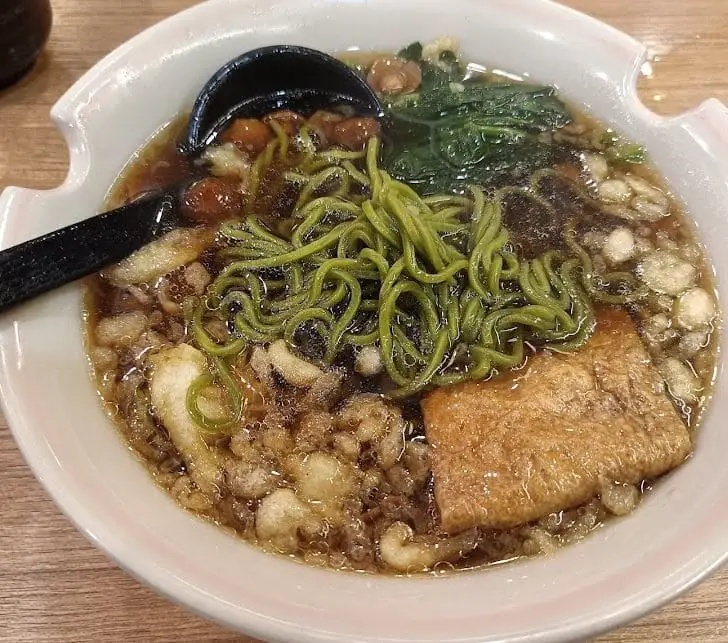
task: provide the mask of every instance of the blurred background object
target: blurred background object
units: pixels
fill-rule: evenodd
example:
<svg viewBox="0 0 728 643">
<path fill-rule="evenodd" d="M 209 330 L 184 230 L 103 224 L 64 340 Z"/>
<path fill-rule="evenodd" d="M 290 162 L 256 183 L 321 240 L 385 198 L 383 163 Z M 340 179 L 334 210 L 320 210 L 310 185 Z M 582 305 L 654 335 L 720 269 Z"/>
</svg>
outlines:
<svg viewBox="0 0 728 643">
<path fill-rule="evenodd" d="M 52 12 L 50 0 L 0 0 L 0 89 L 15 83 L 30 69 L 44 46 L 50 33 L 52 21 Z"/>
</svg>

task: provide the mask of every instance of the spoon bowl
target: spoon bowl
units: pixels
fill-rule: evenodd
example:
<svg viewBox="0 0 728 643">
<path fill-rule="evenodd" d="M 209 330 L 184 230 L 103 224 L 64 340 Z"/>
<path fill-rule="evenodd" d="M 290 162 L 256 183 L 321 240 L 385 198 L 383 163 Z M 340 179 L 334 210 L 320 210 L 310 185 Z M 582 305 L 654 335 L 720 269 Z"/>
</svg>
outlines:
<svg viewBox="0 0 728 643">
<path fill-rule="evenodd" d="M 191 113 L 185 143 L 186 153 L 194 154 L 209 144 L 231 119 L 238 117 L 259 117 L 276 110 L 289 109 L 307 115 L 317 110 L 339 106 L 349 106 L 361 115 L 379 117 L 383 116 L 383 107 L 375 92 L 362 77 L 341 61 L 323 52 L 300 46 L 276 45 L 252 50 L 227 63 L 212 76 L 198 96 Z"/>
</svg>

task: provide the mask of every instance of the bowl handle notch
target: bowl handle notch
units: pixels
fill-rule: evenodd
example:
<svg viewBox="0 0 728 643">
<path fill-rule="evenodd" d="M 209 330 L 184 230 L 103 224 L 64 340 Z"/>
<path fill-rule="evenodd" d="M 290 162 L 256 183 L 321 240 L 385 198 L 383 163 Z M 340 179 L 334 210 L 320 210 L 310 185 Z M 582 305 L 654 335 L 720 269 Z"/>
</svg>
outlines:
<svg viewBox="0 0 728 643">
<path fill-rule="evenodd" d="M 668 128 L 680 130 L 688 134 L 704 151 L 708 151 L 715 159 L 728 168 L 728 107 L 719 100 L 712 98 L 705 101 L 694 109 L 684 114 L 668 120 Z"/>
</svg>

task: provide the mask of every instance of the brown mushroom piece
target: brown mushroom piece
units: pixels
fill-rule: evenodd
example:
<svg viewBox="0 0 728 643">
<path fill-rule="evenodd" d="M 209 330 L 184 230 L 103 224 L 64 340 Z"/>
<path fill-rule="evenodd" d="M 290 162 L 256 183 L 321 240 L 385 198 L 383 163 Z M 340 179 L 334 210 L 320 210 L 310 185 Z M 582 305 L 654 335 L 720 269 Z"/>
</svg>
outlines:
<svg viewBox="0 0 728 643">
<path fill-rule="evenodd" d="M 184 215 L 195 222 L 210 224 L 232 218 L 238 215 L 243 205 L 242 196 L 234 182 L 219 177 L 206 177 L 190 185 L 184 193 L 182 208 Z"/>
<path fill-rule="evenodd" d="M 273 133 L 267 124 L 257 119 L 244 118 L 246 119 L 236 119 L 232 123 L 223 133 L 220 140 L 224 143 L 230 142 L 234 144 L 242 151 L 248 153 L 251 157 L 256 155 L 262 151 L 273 137 Z"/>
<path fill-rule="evenodd" d="M 305 118 L 301 115 L 291 110 L 280 110 L 269 114 L 263 118 L 264 123 L 269 124 L 274 121 L 281 127 L 288 136 L 295 135 L 305 122 Z"/>
<path fill-rule="evenodd" d="M 354 151 L 358 151 L 363 149 L 370 138 L 378 136 L 381 130 L 380 125 L 376 119 L 369 117 L 353 117 L 344 120 L 336 124 L 333 129 L 329 142 L 333 144 L 340 145 Z"/>
<path fill-rule="evenodd" d="M 326 141 L 332 140 L 334 127 L 346 118 L 342 115 L 337 113 L 324 110 L 318 110 L 308 118 L 308 125 L 321 133 L 325 137 Z"/>
<path fill-rule="evenodd" d="M 421 69 L 416 62 L 394 57 L 383 57 L 374 61 L 369 70 L 367 77 L 368 84 L 377 92 L 381 94 L 396 95 L 414 93 L 420 86 L 422 79 Z"/>
</svg>

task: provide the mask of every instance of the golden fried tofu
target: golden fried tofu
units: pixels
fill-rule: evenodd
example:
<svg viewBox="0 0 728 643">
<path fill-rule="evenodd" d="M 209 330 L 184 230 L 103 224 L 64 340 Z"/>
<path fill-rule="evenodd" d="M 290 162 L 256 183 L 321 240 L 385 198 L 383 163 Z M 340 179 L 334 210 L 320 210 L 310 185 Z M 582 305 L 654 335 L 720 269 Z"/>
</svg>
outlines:
<svg viewBox="0 0 728 643">
<path fill-rule="evenodd" d="M 663 381 L 650 361 L 631 319 L 625 311 L 613 309 L 600 314 L 595 334 L 579 352 L 566 354 L 544 352 L 530 359 L 526 367 L 490 381 L 464 383 L 435 390 L 422 400 L 427 439 L 431 445 L 435 494 L 444 530 L 454 533 L 475 525 L 498 528 L 515 526 L 579 504 L 597 495 L 601 477 L 618 482 L 633 483 L 662 474 L 680 464 L 692 449 L 688 430 L 665 392 Z"/>
</svg>

